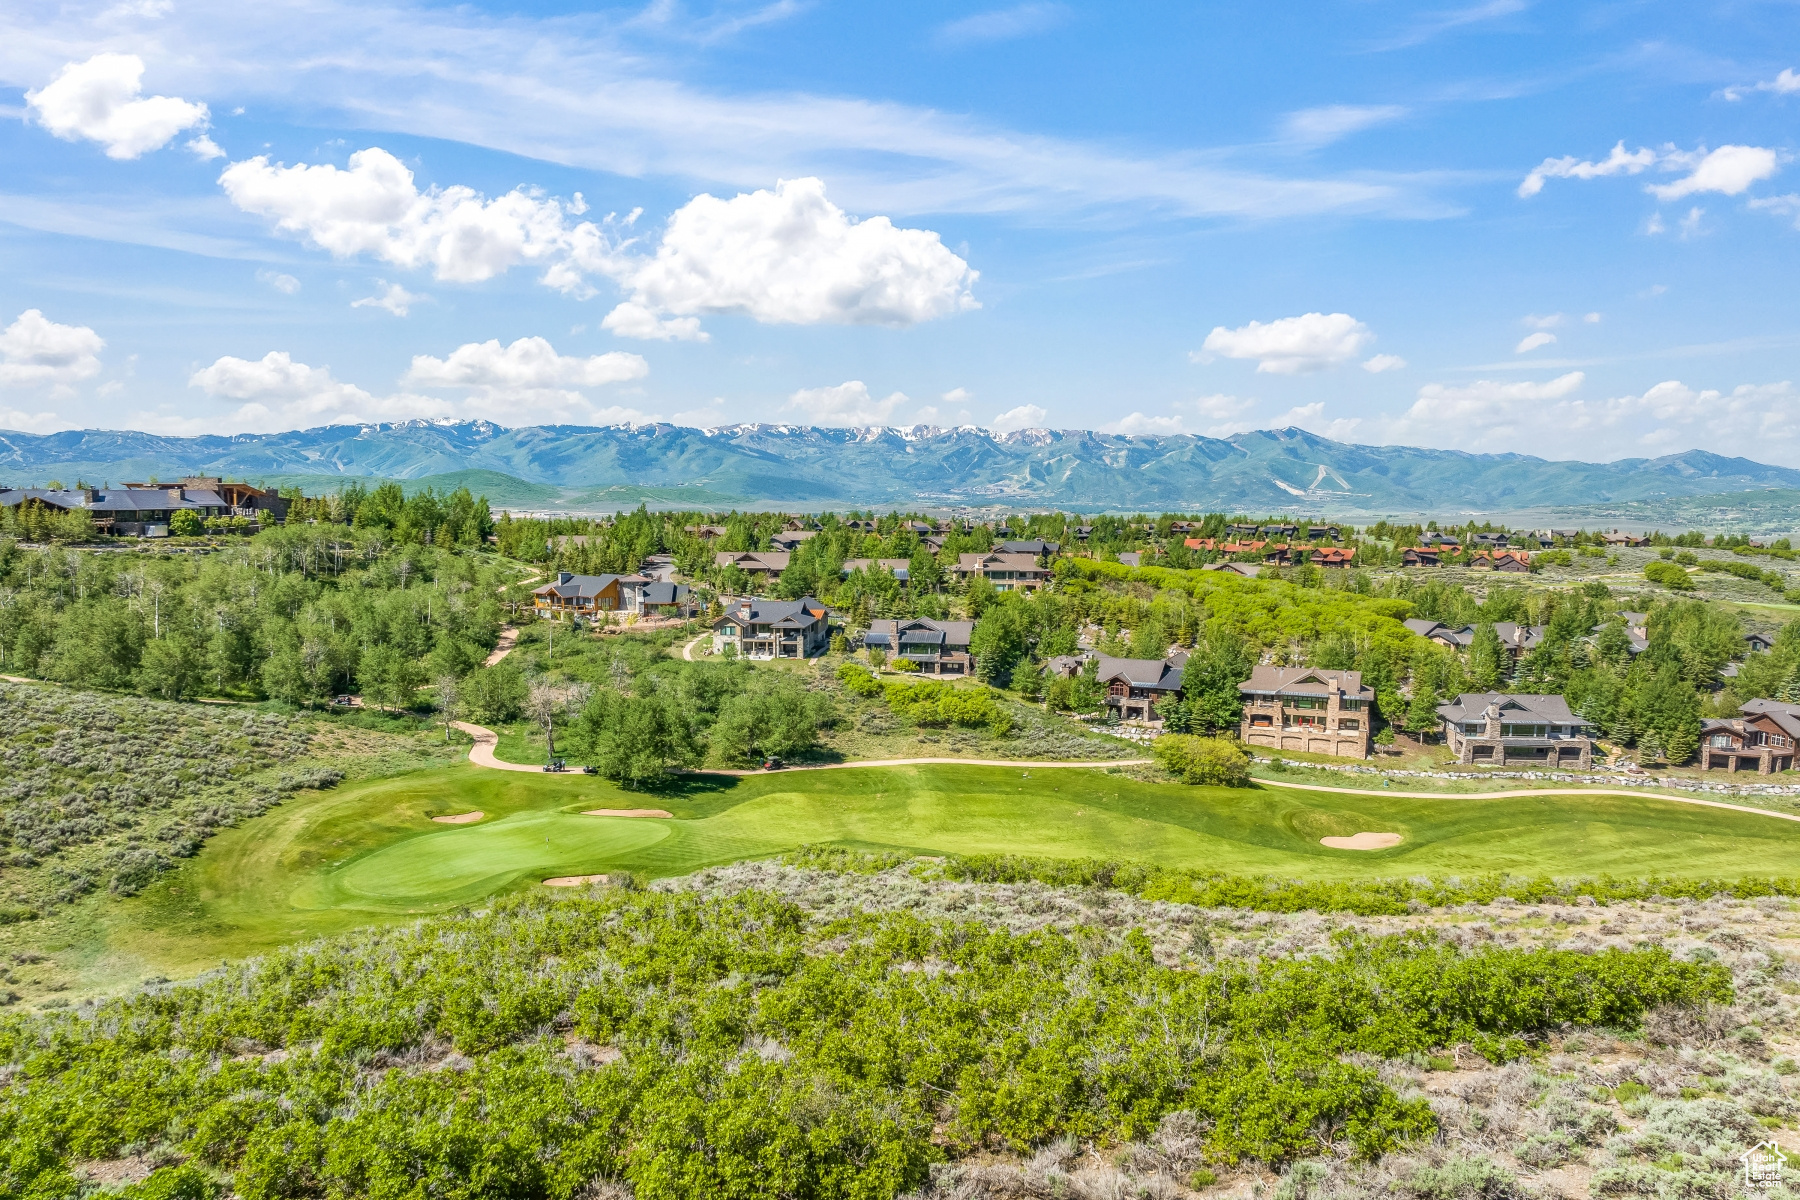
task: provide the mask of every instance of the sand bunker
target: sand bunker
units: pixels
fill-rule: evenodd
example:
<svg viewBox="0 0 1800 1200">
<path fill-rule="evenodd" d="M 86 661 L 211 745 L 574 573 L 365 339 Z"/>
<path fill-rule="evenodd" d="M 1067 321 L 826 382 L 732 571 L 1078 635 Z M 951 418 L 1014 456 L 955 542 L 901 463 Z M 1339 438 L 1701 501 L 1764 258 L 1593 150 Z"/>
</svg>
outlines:
<svg viewBox="0 0 1800 1200">
<path fill-rule="evenodd" d="M 553 887 L 576 887 L 594 883 L 606 883 L 609 877 L 605 874 L 592 874 L 587 875 L 556 877 L 543 880 L 543 885 Z"/>
<path fill-rule="evenodd" d="M 672 814 L 668 811 L 657 809 L 599 809 L 584 811 L 582 815 L 588 815 L 604 817 L 628 817 L 671 818 Z"/>
<path fill-rule="evenodd" d="M 458 825 L 474 823 L 484 818 L 484 812 L 478 810 L 463 814 L 431 817 L 431 820 L 436 823 Z"/>
<path fill-rule="evenodd" d="M 1389 848 L 1399 845 L 1403 839 L 1399 834 L 1388 832 L 1360 832 L 1352 836 L 1328 836 L 1320 839 L 1321 843 L 1329 848 L 1353 850 L 1375 850 Z"/>
</svg>

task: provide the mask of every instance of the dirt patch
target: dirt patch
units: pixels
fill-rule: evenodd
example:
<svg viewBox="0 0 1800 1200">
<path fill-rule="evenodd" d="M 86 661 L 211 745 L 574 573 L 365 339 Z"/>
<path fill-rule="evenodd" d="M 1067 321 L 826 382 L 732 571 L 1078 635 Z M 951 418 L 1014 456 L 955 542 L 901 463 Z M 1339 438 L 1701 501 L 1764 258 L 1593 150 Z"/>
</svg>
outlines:
<svg viewBox="0 0 1800 1200">
<path fill-rule="evenodd" d="M 484 817 L 484 812 L 477 810 L 467 813 L 454 815 L 436 816 L 429 819 L 436 823 L 459 825 L 475 823 Z"/>
<path fill-rule="evenodd" d="M 555 877 L 543 880 L 543 885 L 553 887 L 577 887 L 595 883 L 603 883 L 608 881 L 609 876 L 605 874 L 591 874 L 589 875 Z"/>
<path fill-rule="evenodd" d="M 672 813 L 665 810 L 655 809 L 600 809 L 583 811 L 582 815 L 588 815 L 604 817 L 636 817 L 659 818 L 672 818 Z"/>
<path fill-rule="evenodd" d="M 1390 848 L 1401 844 L 1403 839 L 1399 834 L 1388 832 L 1360 832 L 1351 836 L 1328 836 L 1320 838 L 1321 844 L 1330 848 L 1352 850 L 1376 850 Z"/>
<path fill-rule="evenodd" d="M 134 1156 L 120 1159 L 88 1162 L 74 1166 L 74 1174 L 82 1181 L 104 1187 L 142 1183 L 152 1172 L 157 1164 L 146 1156 Z"/>
</svg>

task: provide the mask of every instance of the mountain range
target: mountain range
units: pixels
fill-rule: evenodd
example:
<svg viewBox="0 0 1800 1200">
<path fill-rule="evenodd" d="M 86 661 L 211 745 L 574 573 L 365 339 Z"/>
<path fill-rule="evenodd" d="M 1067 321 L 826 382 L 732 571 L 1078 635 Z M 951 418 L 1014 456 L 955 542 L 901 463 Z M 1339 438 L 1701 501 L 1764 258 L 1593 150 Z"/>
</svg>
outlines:
<svg viewBox="0 0 1800 1200">
<path fill-rule="evenodd" d="M 1085 511 L 1308 511 L 1340 514 L 1493 512 L 1661 502 L 1771 488 L 1800 488 L 1800 471 L 1701 451 L 1597 464 L 1520 455 L 1342 444 L 1294 427 L 1212 438 L 1195 435 L 1127 436 L 1080 430 L 1033 429 L 1001 433 L 971 427 L 839 428 L 755 423 L 707 429 L 671 425 L 503 427 L 489 422 L 409 421 L 230 436 L 179 437 L 128 431 L 71 431 L 42 435 L 0 431 L 0 485 L 121 481 L 203 474 L 330 488 L 355 477 L 438 483 L 458 479 L 502 504 L 540 508 L 611 509 L 646 502 L 659 507 L 1053 507 Z"/>
</svg>

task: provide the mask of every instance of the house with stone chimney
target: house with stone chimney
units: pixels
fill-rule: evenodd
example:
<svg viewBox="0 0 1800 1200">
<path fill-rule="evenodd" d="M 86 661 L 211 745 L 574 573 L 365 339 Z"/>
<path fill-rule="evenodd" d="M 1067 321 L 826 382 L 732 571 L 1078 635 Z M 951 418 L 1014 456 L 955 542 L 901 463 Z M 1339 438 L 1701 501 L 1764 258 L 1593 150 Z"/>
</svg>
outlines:
<svg viewBox="0 0 1800 1200">
<path fill-rule="evenodd" d="M 1453 701 L 1437 707 L 1445 742 L 1460 763 L 1497 766 L 1591 767 L 1593 740 L 1591 724 L 1571 712 L 1561 695 L 1481 693 L 1458 695 Z"/>
<path fill-rule="evenodd" d="M 1248 745 L 1345 757 L 1368 758 L 1374 698 L 1373 690 L 1362 683 L 1359 671 L 1259 665 L 1239 688 L 1243 706 L 1239 740 Z"/>
</svg>

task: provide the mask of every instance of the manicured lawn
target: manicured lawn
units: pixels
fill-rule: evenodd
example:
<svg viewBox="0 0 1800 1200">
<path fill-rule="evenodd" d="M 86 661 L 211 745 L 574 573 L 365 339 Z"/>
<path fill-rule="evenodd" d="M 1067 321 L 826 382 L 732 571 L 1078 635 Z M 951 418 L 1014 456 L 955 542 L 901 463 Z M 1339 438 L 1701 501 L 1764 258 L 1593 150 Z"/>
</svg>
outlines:
<svg viewBox="0 0 1800 1200">
<path fill-rule="evenodd" d="M 658 793 L 625 792 L 595 777 L 501 773 L 459 764 L 298 797 L 256 821 L 216 836 L 195 860 L 132 900 L 95 898 L 81 908 L 85 925 L 64 925 L 63 957 L 97 986 L 150 972 L 183 975 L 289 941 L 451 908 L 557 876 L 634 870 L 657 877 L 813 844 L 936 853 L 1006 853 L 1151 861 L 1178 867 L 1318 878 L 1468 874 L 1498 870 L 1565 875 L 1800 875 L 1800 823 L 1639 797 L 1545 795 L 1539 798 L 1427 800 L 1396 794 L 1361 797 L 1267 788 L 1228 790 L 1145 783 L 1101 770 L 1038 771 L 950 766 L 799 772 L 744 778 L 698 775 Z M 1319 838 L 1367 831 L 1399 833 L 1402 845 L 1375 853 L 1326 849 Z M 587 817 L 583 809 L 643 807 L 670 810 L 672 819 Z M 428 818 L 478 810 L 487 815 L 475 824 L 448 827 Z"/>
</svg>

